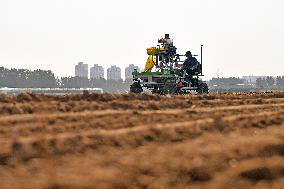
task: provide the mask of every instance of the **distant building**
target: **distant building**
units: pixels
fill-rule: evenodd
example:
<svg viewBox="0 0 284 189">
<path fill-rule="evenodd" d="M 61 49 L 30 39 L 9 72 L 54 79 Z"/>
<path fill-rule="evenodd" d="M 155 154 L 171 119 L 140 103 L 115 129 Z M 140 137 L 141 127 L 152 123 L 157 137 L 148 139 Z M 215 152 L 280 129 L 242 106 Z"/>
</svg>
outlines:
<svg viewBox="0 0 284 189">
<path fill-rule="evenodd" d="M 103 67 L 98 65 L 99 64 L 94 64 L 94 66 L 90 68 L 90 78 L 93 79 L 97 79 L 104 78 L 104 69 Z"/>
<path fill-rule="evenodd" d="M 84 64 L 83 62 L 79 62 L 75 67 L 75 76 L 77 77 L 81 77 L 88 78 L 88 64 Z"/>
<path fill-rule="evenodd" d="M 125 68 L 125 80 L 132 79 L 133 75 L 132 77 L 132 73 L 134 70 L 135 69 L 138 71 L 140 71 L 138 66 L 134 66 L 134 64 L 130 64 L 129 66 Z"/>
<path fill-rule="evenodd" d="M 111 67 L 107 69 L 107 80 L 117 80 L 115 81 L 121 80 L 121 69 L 119 67 L 115 66 L 111 66 Z"/>
</svg>

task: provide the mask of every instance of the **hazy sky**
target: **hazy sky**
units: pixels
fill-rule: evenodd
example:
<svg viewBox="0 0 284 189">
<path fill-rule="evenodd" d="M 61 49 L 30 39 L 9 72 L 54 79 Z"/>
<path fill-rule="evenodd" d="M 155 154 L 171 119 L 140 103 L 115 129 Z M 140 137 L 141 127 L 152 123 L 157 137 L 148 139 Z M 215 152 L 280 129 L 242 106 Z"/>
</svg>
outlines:
<svg viewBox="0 0 284 189">
<path fill-rule="evenodd" d="M 101 1 L 95 0 L 0 0 L 0 66 L 22 68 L 32 68 L 51 69 L 59 76 L 74 75 L 74 67 L 77 62 L 82 61 L 89 64 L 89 68 L 92 64 L 100 64 L 107 68 L 111 65 L 117 65 L 124 69 L 131 62 L 143 68 L 147 57 L 146 48 L 156 45 L 157 39 L 167 33 L 171 35 L 180 54 L 190 49 L 194 54 L 199 53 L 200 44 L 205 44 L 204 61 L 204 70 L 207 78 L 216 76 L 218 71 L 220 76 L 263 75 L 284 75 L 284 54 L 283 50 L 284 40 L 284 0 L 162 0 L 105 0 Z"/>
</svg>

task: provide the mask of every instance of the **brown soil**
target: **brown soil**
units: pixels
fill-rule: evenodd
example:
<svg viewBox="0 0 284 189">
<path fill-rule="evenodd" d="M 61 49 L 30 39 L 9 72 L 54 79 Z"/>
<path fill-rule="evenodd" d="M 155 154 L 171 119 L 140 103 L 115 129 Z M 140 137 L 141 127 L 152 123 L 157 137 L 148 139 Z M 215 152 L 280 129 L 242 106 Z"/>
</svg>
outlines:
<svg viewBox="0 0 284 189">
<path fill-rule="evenodd" d="M 225 188 L 256 188 L 284 188 L 284 93 L 238 93 L 199 95 L 177 96 L 170 97 L 145 94 L 141 95 L 125 94 L 90 94 L 62 96 L 49 96 L 24 93 L 17 96 L 10 96 L 0 95 L 0 188 L 7 189 L 99 189 L 116 188 L 120 189 L 135 188 L 139 189 L 196 188 Z"/>
</svg>

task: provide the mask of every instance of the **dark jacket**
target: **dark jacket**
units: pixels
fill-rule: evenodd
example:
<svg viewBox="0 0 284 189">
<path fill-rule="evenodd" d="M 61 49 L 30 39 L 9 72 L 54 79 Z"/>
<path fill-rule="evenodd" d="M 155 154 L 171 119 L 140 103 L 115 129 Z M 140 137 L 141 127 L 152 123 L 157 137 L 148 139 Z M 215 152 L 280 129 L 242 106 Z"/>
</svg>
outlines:
<svg viewBox="0 0 284 189">
<path fill-rule="evenodd" d="M 192 58 L 187 58 L 183 64 L 183 68 L 185 71 L 189 70 L 193 70 L 199 67 L 199 63 L 195 57 L 190 57 Z"/>
</svg>

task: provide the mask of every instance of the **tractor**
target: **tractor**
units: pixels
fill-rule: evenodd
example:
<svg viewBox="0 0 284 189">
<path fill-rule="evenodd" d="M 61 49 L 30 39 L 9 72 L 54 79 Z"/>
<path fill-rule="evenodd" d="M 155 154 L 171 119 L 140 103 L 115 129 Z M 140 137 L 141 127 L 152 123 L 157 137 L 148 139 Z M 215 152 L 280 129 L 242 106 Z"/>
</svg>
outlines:
<svg viewBox="0 0 284 189">
<path fill-rule="evenodd" d="M 165 95 L 170 94 L 170 95 L 185 94 L 196 92 L 200 94 L 209 92 L 208 85 L 199 78 L 203 76 L 202 67 L 202 55 L 203 45 L 201 45 L 200 63 L 195 57 L 199 55 L 192 55 L 190 51 L 187 51 L 185 55 L 177 54 L 177 48 L 173 44 L 173 40 L 169 38 L 169 34 L 165 34 L 165 37 L 158 40 L 158 44 L 157 47 L 152 47 L 147 49 L 148 58 L 143 72 L 139 72 L 136 70 L 132 73 L 133 77 L 133 82 L 130 86 L 130 92 L 135 93 L 143 93 L 143 88 L 148 90 L 155 94 Z"/>
</svg>

